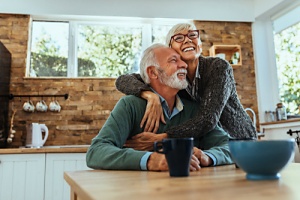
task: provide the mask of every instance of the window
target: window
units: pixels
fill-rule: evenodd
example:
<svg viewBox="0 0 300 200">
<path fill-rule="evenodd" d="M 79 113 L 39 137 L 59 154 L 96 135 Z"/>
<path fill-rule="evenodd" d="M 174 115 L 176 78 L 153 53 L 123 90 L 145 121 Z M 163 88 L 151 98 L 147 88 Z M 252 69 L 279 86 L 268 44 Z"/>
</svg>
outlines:
<svg viewBox="0 0 300 200">
<path fill-rule="evenodd" d="M 65 22 L 44 22 L 37 21 L 33 22 L 32 31 L 31 45 L 30 72 L 29 77 L 46 76 L 67 77 L 67 65 L 68 51 L 69 29 L 69 24 Z"/>
<path fill-rule="evenodd" d="M 142 45 L 142 31 L 143 27 L 141 26 L 109 25 L 94 25 L 80 24 L 77 28 L 78 33 L 77 54 L 77 64 L 78 68 L 76 71 L 78 72 L 77 77 L 116 77 L 121 74 L 134 72 L 138 71 L 138 58 Z"/>
<path fill-rule="evenodd" d="M 300 22 L 287 28 L 279 32 L 274 34 L 274 40 L 276 56 L 277 73 L 278 77 L 279 85 L 279 89 L 281 101 L 286 105 L 287 111 L 291 114 L 296 114 L 300 113 L 300 69 L 299 71 L 300 65 Z"/>
<path fill-rule="evenodd" d="M 161 23 L 145 22 L 137 22 L 133 20 L 89 21 L 49 21 L 35 19 L 32 23 L 32 31 L 30 61 L 27 77 L 98 77 L 102 78 L 109 77 L 115 77 L 127 73 L 138 72 L 139 66 L 138 67 L 140 53 L 153 42 L 158 42 L 165 43 L 165 37 L 170 28 L 179 21 L 170 22 L 166 21 Z"/>
</svg>

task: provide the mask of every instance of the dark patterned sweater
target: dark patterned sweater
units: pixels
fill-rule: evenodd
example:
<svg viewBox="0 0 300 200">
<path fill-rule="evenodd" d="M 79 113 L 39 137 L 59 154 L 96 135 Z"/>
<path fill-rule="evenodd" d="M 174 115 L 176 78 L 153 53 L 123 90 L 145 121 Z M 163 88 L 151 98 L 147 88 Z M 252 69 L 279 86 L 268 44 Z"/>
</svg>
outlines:
<svg viewBox="0 0 300 200">
<path fill-rule="evenodd" d="M 198 70 L 199 70 L 200 78 L 196 80 L 198 83 L 198 93 L 197 91 L 198 96 L 193 98 L 195 100 L 199 103 L 200 107 L 195 117 L 175 127 L 165 130 L 169 137 L 198 137 L 202 136 L 213 129 L 217 124 L 222 127 L 225 131 L 229 133 L 231 137 L 239 138 L 245 138 L 256 137 L 256 132 L 251 119 L 245 111 L 241 104 L 236 91 L 236 87 L 232 68 L 228 62 L 216 57 L 204 57 L 200 56 Z M 125 94 L 135 95 L 140 97 L 142 91 L 150 90 L 149 86 L 143 82 L 139 74 L 127 74 L 119 77 L 116 81 L 116 86 L 118 90 Z M 179 91 L 179 95 L 184 98 L 192 98 L 186 90 Z"/>
</svg>

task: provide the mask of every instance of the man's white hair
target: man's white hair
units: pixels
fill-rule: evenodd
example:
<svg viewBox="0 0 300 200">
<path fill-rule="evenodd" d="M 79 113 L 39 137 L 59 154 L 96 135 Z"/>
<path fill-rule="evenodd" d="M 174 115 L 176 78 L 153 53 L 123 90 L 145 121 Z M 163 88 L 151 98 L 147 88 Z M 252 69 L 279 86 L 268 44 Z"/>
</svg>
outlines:
<svg viewBox="0 0 300 200">
<path fill-rule="evenodd" d="M 148 83 L 149 85 L 150 81 L 149 77 L 147 73 L 147 68 L 151 66 L 156 66 L 154 67 L 158 68 L 160 67 L 157 60 L 156 56 L 154 52 L 155 49 L 162 48 L 167 48 L 169 47 L 165 45 L 160 43 L 157 43 L 153 44 L 144 51 L 141 57 L 140 66 L 140 74 L 143 80 L 147 85 Z"/>
</svg>

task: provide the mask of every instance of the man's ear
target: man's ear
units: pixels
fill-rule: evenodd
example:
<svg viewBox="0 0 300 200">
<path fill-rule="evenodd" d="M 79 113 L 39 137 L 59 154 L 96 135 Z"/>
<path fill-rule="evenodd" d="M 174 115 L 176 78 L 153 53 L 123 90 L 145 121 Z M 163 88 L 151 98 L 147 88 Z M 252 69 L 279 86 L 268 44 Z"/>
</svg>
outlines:
<svg viewBox="0 0 300 200">
<path fill-rule="evenodd" d="M 151 66 L 147 68 L 147 73 L 150 79 L 157 79 L 158 77 L 158 73 L 156 67 L 152 66 Z"/>
</svg>

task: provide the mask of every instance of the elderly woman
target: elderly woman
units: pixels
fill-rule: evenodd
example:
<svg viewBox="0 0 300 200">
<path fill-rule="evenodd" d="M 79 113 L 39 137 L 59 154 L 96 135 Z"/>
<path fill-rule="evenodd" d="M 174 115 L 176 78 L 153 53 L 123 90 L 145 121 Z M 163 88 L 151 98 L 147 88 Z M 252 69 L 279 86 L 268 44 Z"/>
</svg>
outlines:
<svg viewBox="0 0 300 200">
<path fill-rule="evenodd" d="M 178 52 L 183 60 L 188 64 L 188 71 L 187 78 L 189 83 L 187 88 L 179 92 L 180 97 L 189 98 L 198 102 L 200 106 L 198 113 L 195 117 L 182 124 L 167 130 L 166 134 L 162 134 L 162 137 L 201 137 L 214 128 L 218 123 L 231 137 L 239 139 L 244 138 L 256 138 L 256 131 L 251 119 L 245 111 L 237 95 L 234 77 L 232 68 L 226 60 L 216 57 L 205 57 L 201 56 L 202 49 L 202 45 L 199 32 L 196 28 L 194 24 L 182 23 L 174 26 L 168 33 L 166 39 L 166 44 Z M 137 74 L 123 75 L 118 78 L 116 82 L 116 86 L 118 90 L 126 94 L 130 94 L 142 97 L 148 101 L 148 108 L 145 113 L 143 120 L 141 122 L 141 126 L 145 126 L 144 131 L 138 139 L 140 143 L 147 140 L 151 141 L 162 138 L 151 139 L 145 132 L 156 132 L 160 120 L 164 123 L 164 118 L 161 110 L 158 96 L 152 92 L 148 85 L 144 84 L 138 73 Z"/>
</svg>

